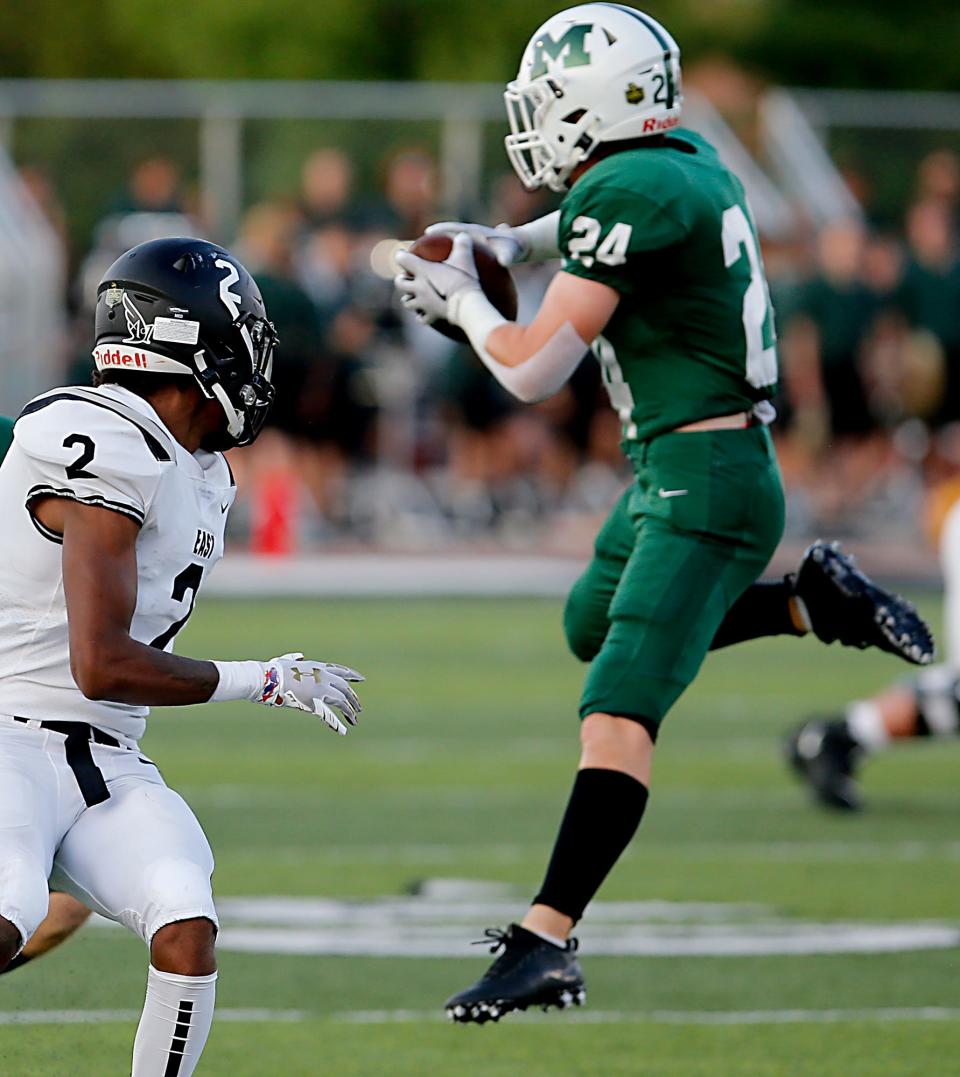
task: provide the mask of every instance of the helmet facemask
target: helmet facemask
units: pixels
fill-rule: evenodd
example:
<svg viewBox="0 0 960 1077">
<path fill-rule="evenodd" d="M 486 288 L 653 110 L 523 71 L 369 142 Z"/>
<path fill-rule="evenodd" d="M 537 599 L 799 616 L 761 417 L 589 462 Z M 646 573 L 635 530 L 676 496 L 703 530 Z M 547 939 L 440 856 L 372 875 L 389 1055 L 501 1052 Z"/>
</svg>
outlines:
<svg viewBox="0 0 960 1077">
<path fill-rule="evenodd" d="M 230 446 L 245 446 L 253 442 L 261 431 L 275 396 L 275 388 L 272 383 L 273 358 L 278 339 L 273 323 L 248 311 L 241 313 L 234 323 L 250 356 L 250 374 L 238 379 L 233 356 L 220 358 L 210 348 L 204 348 L 195 353 L 196 379 L 205 395 L 211 399 L 216 399 L 223 409 L 227 422 L 226 435 Z"/>
<path fill-rule="evenodd" d="M 556 119 L 551 118 L 551 113 L 560 113 L 564 106 L 564 79 L 555 75 L 538 79 L 522 87 L 516 80 L 508 84 L 504 96 L 511 132 L 505 139 L 506 152 L 523 185 L 530 191 L 545 185 L 553 191 L 562 192 L 573 169 L 589 156 L 597 143 L 591 132 L 597 126 L 597 117 L 589 110 L 577 109 Z M 546 133 L 550 128 L 557 128 L 552 137 Z"/>
</svg>

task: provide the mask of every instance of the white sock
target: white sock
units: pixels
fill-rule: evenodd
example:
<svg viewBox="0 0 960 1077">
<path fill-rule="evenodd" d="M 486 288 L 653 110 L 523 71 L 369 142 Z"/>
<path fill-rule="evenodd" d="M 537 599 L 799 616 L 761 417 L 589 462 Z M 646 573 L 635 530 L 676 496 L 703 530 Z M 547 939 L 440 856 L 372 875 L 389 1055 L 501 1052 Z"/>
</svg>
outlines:
<svg viewBox="0 0 960 1077">
<path fill-rule="evenodd" d="M 851 737 L 867 751 L 878 751 L 885 747 L 890 738 L 879 709 L 874 703 L 867 701 L 855 701 L 846 708 L 847 727 Z"/>
<path fill-rule="evenodd" d="M 566 949 L 567 945 L 566 940 L 548 933 L 530 928 L 525 928 L 531 933 L 539 937 L 545 941 L 561 949 Z"/>
<path fill-rule="evenodd" d="M 184 976 L 158 971 L 151 965 L 149 969 L 145 1004 L 134 1043 L 132 1077 L 191 1077 L 204 1047 L 211 1027 L 214 1009 L 217 974 L 196 977 Z"/>
</svg>

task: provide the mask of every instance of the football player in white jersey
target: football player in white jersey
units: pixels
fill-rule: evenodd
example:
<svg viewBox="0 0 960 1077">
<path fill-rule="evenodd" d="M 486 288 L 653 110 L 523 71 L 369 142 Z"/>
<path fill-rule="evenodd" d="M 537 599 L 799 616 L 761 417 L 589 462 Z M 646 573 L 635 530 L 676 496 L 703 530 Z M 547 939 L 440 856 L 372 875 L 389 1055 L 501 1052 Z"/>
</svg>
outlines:
<svg viewBox="0 0 960 1077">
<path fill-rule="evenodd" d="M 150 706 L 242 700 L 303 710 L 342 735 L 361 709 L 350 682 L 363 679 L 348 668 L 288 654 L 268 661 L 220 662 L 176 657 L 171 649 L 209 572 L 222 555 L 225 525 L 236 487 L 222 450 L 255 440 L 274 396 L 271 374 L 276 337 L 254 280 L 229 252 L 198 239 L 167 239 L 139 245 L 113 263 L 99 286 L 96 313 L 96 387 L 55 389 L 28 404 L 16 423 L 13 443 L 0 470 L 0 742 L 0 970 L 16 958 L 48 911 L 48 884 L 136 932 L 149 947 L 148 991 L 133 1050 L 133 1077 L 192 1074 L 207 1038 L 214 1009 L 217 917 L 211 893 L 212 853 L 195 816 L 138 747 Z"/>
</svg>

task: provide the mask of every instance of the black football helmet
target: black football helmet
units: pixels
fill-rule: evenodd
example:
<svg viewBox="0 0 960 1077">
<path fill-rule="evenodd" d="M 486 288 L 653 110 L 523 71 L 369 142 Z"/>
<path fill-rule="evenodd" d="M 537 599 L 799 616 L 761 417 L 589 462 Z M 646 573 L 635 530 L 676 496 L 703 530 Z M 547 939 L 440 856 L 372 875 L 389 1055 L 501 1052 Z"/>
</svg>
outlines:
<svg viewBox="0 0 960 1077">
<path fill-rule="evenodd" d="M 115 369 L 192 375 L 205 395 L 220 402 L 227 418 L 226 437 L 231 445 L 248 445 L 259 435 L 276 392 L 271 382 L 273 356 L 277 338 L 255 281 L 241 263 L 227 251 L 207 241 L 193 238 L 167 238 L 144 243 L 131 249 L 112 264 L 99 284 L 96 304 L 94 360 L 99 371 Z"/>
</svg>

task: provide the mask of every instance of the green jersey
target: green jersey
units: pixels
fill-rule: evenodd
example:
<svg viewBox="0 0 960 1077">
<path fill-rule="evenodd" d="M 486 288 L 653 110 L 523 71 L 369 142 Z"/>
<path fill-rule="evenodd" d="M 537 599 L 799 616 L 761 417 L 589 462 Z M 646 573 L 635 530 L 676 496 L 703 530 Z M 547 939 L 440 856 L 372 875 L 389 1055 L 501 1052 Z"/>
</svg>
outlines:
<svg viewBox="0 0 960 1077">
<path fill-rule="evenodd" d="M 6 417 L 0 416 L 0 461 L 4 458 L 12 443 L 13 439 L 13 434 L 14 420 Z"/>
<path fill-rule="evenodd" d="M 722 164 L 712 146 L 696 134 L 681 129 L 654 146 L 627 149 L 600 160 L 576 181 L 562 203 L 558 238 L 565 272 L 611 286 L 622 296 L 603 336 L 593 344 L 612 403 L 620 416 L 627 440 L 643 440 L 698 420 L 745 411 L 772 395 L 778 377 L 773 314 L 755 229 L 740 181 Z"/>
</svg>

